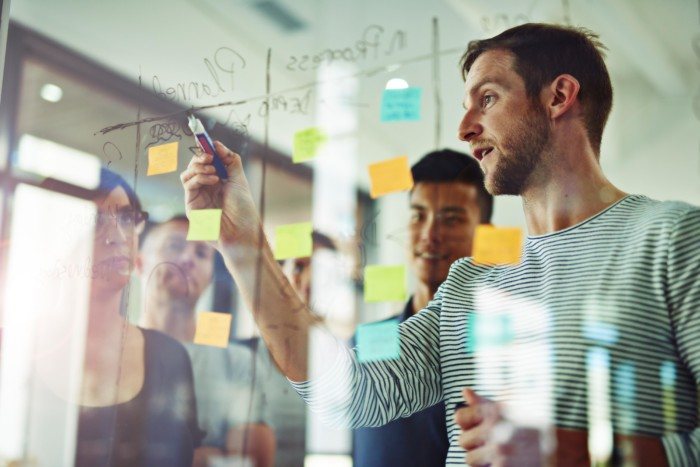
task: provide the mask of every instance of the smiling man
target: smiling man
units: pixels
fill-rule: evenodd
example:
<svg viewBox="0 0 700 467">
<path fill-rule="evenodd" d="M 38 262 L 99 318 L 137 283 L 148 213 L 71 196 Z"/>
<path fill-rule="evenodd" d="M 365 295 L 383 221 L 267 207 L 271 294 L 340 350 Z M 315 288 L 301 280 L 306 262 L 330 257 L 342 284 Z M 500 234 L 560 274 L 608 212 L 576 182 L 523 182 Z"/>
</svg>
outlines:
<svg viewBox="0 0 700 467">
<path fill-rule="evenodd" d="M 415 288 L 402 313 L 388 319 L 397 319 L 402 322 L 424 309 L 448 274 L 451 264 L 457 260 L 471 255 L 472 243 L 476 227 L 481 223 L 490 223 L 494 198 L 485 190 L 483 174 L 477 162 L 467 155 L 448 149 L 428 153 L 411 168 L 414 185 L 409 197 L 411 213 L 408 228 L 407 254 L 411 270 L 416 278 Z M 423 467 L 444 466 L 449 446 L 449 442 L 445 425 L 446 415 L 444 402 L 440 402 L 408 417 L 393 421 L 384 426 L 373 428 L 361 428 L 354 431 L 353 455 L 355 467 L 396 467 L 410 465 L 419 465 Z M 396 444 L 401 444 L 404 449 L 395 449 Z"/>
</svg>

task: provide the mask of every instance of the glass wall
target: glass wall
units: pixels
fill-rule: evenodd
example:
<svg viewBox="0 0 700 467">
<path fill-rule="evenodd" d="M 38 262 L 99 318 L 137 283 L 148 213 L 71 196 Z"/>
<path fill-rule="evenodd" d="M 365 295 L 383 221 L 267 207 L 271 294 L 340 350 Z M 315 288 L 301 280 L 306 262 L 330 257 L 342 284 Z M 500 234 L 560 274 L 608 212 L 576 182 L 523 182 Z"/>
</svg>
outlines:
<svg viewBox="0 0 700 467">
<path fill-rule="evenodd" d="M 350 350 L 363 340 L 369 361 L 398 359 L 400 320 L 424 307 L 445 278 L 452 259 L 471 255 L 475 225 L 440 212 L 441 231 L 434 235 L 419 233 L 421 184 L 408 169 L 430 151 L 449 149 L 471 155 L 470 144 L 459 140 L 457 131 L 465 112 L 464 82 L 458 65 L 468 43 L 531 21 L 587 27 L 601 36 L 614 91 L 614 103 L 602 141 L 599 161 L 608 179 L 625 192 L 700 205 L 700 79 L 700 11 L 694 2 L 510 1 L 443 0 L 437 1 L 235 0 L 117 2 L 25 0 L 12 2 L 0 113 L 0 273 L 2 297 L 0 389 L 0 461 L 42 465 L 149 465 L 352 466 L 371 465 L 360 443 L 390 435 L 330 426 L 304 404 L 281 372 L 288 365 L 265 346 L 255 320 L 271 289 L 237 285 L 230 262 L 213 247 L 231 221 L 215 210 L 187 220 L 182 174 L 201 151 L 189 121 L 196 117 L 209 135 L 240 155 L 252 198 L 279 267 L 316 320 L 338 340 L 309 333 L 309 375 L 322 378 L 337 341 Z M 635 365 L 619 362 L 613 348 L 619 331 L 593 309 L 580 328 L 590 345 L 581 351 L 588 428 L 597 434 L 586 439 L 592 456 L 611 457 L 613 432 L 638 430 Z M 509 345 L 489 347 L 474 362 L 493 398 L 509 398 L 509 379 L 527 378 L 531 358 L 546 362 L 557 360 L 557 345 L 542 341 L 523 352 Z M 509 327 L 527 333 L 533 322 L 542 324 L 536 333 L 547 333 L 554 324 L 546 304 L 485 293 L 482 298 L 500 303 L 498 313 L 514 317 L 469 328 L 498 342 Z M 547 373 L 514 399 L 530 398 L 540 416 L 513 409 L 512 417 L 550 429 L 560 391 L 554 373 Z M 675 365 L 658 368 L 664 396 L 659 412 L 668 433 L 685 420 L 674 397 L 683 377 Z M 498 195 L 489 223 L 528 235 L 520 198 Z M 438 436 L 454 440 L 459 431 L 443 405 Z M 469 235 L 450 230 L 449 222 L 464 222 Z M 261 262 L 252 283 L 264 284 Z M 427 204 L 442 203 L 432 191 Z M 451 191 L 444 202 L 460 203 Z M 434 443 L 428 434 L 417 446 Z"/>
</svg>

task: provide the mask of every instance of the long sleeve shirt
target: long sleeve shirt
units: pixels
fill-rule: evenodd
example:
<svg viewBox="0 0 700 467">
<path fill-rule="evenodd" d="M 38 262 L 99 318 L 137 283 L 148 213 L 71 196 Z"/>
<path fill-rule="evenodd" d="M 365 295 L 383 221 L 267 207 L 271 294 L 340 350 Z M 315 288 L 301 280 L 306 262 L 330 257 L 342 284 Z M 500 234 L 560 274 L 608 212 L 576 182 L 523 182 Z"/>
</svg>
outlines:
<svg viewBox="0 0 700 467">
<path fill-rule="evenodd" d="M 607 420 L 614 433 L 660 437 L 671 466 L 700 465 L 700 431 L 697 418 L 700 375 L 700 209 L 682 202 L 657 202 L 641 195 L 630 195 L 590 218 L 567 229 L 526 239 L 521 264 L 509 267 L 476 265 L 470 258 L 458 260 L 426 309 L 399 325 L 400 357 L 360 364 L 353 350 L 339 347 L 336 364 L 314 380 L 292 384 L 313 409 L 321 412 L 330 423 L 352 426 L 380 426 L 401 417 L 405 417 L 444 400 L 447 408 L 446 421 L 451 443 L 446 465 L 464 465 L 464 450 L 458 445 L 459 427 L 454 424 L 451 407 L 462 400 L 461 389 L 468 386 L 484 396 L 503 402 L 507 415 L 520 425 L 586 430 Z"/>
</svg>

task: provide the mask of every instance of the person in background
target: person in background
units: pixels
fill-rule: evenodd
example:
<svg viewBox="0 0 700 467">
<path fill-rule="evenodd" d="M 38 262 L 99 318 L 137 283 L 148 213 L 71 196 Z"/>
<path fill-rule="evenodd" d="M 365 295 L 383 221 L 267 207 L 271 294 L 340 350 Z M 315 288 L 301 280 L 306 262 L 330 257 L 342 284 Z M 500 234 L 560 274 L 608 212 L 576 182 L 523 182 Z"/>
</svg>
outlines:
<svg viewBox="0 0 700 467">
<path fill-rule="evenodd" d="M 225 348 L 193 344 L 196 327 L 196 306 L 203 293 L 212 280 L 215 249 L 205 242 L 187 241 L 188 221 L 185 216 L 177 216 L 165 222 L 151 226 L 144 234 L 136 265 L 141 281 L 142 306 L 141 325 L 146 328 L 158 330 L 183 343 L 192 361 L 200 426 L 207 432 L 201 447 L 195 453 L 195 465 L 207 465 L 211 458 L 237 455 L 251 459 L 255 467 L 273 466 L 275 454 L 275 435 L 263 416 L 260 377 L 254 377 L 254 355 L 246 346 L 232 342 Z"/>
<path fill-rule="evenodd" d="M 424 309 L 447 277 L 451 264 L 461 258 L 470 256 L 476 226 L 490 222 L 493 208 L 493 197 L 485 190 L 483 174 L 477 162 L 468 155 L 448 149 L 430 152 L 411 167 L 414 184 L 409 196 L 410 216 L 408 228 L 407 254 L 411 270 L 416 279 L 415 288 L 402 313 L 387 319 L 397 319 L 402 322 Z M 418 464 L 423 467 L 444 466 L 449 446 L 446 425 L 446 414 L 444 401 L 407 417 L 395 420 L 381 427 L 354 429 L 353 448 L 354 465 L 360 467 L 395 467 Z"/>
<path fill-rule="evenodd" d="M 266 382 L 264 391 L 265 399 L 265 406 L 271 423 L 275 428 L 277 439 L 277 450 L 276 467 L 294 467 L 303 466 L 306 452 L 306 404 L 291 387 L 263 343 L 259 338 L 252 342 L 260 356 L 261 365 L 266 371 Z M 312 276 L 312 257 L 288 259 L 280 263 L 294 290 L 306 304 L 311 304 Z M 334 241 L 326 235 L 315 230 L 312 234 L 313 255 L 322 250 L 336 252 L 337 248 Z"/>
<path fill-rule="evenodd" d="M 180 343 L 162 333 L 132 325 L 122 311 L 125 291 L 128 285 L 138 249 L 138 234 L 142 231 L 147 217 L 134 191 L 122 177 L 107 169 L 101 168 L 99 186 L 88 195 L 96 205 L 94 244 L 89 274 L 90 289 L 82 384 L 78 403 L 79 411 L 75 465 L 89 467 L 111 465 L 153 467 L 189 467 L 193 459 L 193 450 L 200 445 L 201 433 L 198 427 L 191 364 L 187 353 Z M 65 403 L 71 397 L 60 393 L 46 381 L 47 396 Z M 43 188 L 56 190 L 62 183 L 49 179 L 41 184 Z M 70 339 L 66 339 L 54 352 L 70 352 Z M 82 194 L 63 189 L 64 193 L 78 196 Z"/>
</svg>

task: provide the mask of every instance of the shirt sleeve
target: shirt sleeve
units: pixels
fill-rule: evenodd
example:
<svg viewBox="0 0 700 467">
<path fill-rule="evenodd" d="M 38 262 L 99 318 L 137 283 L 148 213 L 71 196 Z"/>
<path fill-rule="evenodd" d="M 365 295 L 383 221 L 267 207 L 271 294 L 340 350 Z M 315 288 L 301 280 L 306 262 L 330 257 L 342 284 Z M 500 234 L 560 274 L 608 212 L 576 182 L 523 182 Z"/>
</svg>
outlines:
<svg viewBox="0 0 700 467">
<path fill-rule="evenodd" d="M 399 357 L 396 359 L 359 363 L 355 349 L 348 349 L 336 340 L 337 354 L 335 364 L 317 378 L 302 382 L 289 382 L 314 411 L 320 414 L 323 420 L 333 426 L 354 428 L 382 426 L 396 419 L 409 416 L 442 400 L 443 396 L 441 381 L 439 350 L 439 321 L 442 298 L 442 286 L 426 308 L 399 325 Z"/>
<path fill-rule="evenodd" d="M 670 239 L 668 255 L 668 281 L 666 285 L 670 316 L 677 344 L 677 349 L 681 360 L 693 375 L 697 387 L 700 387 L 700 209 L 693 207 L 680 217 Z M 663 437 L 663 442 L 670 467 L 700 465 L 700 427 L 689 432 L 668 434 Z"/>
</svg>

